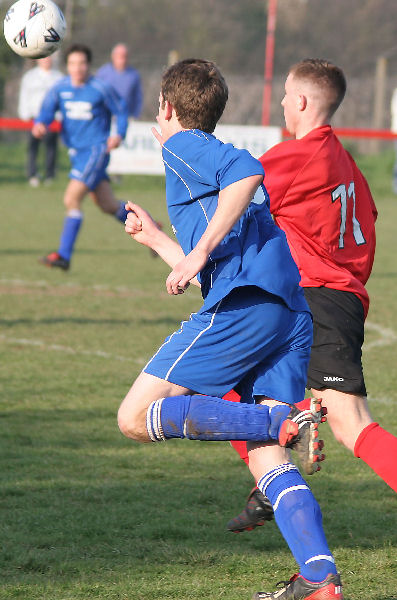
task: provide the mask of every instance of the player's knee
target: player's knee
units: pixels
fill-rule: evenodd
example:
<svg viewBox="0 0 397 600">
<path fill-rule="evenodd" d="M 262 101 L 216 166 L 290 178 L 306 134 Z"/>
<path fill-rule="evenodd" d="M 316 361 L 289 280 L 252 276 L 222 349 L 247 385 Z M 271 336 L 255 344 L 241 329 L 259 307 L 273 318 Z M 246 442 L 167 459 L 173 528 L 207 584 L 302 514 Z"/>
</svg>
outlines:
<svg viewBox="0 0 397 600">
<path fill-rule="evenodd" d="M 138 425 L 136 421 L 132 415 L 128 414 L 126 410 L 121 406 L 118 412 L 117 421 L 118 419 L 118 426 L 122 434 L 134 440 L 138 433 Z"/>
<path fill-rule="evenodd" d="M 80 211 L 81 205 L 81 203 L 75 198 L 70 195 L 66 194 L 64 198 L 64 206 L 66 210 L 67 213 L 75 211 Z"/>
<path fill-rule="evenodd" d="M 140 416 L 129 411 L 122 405 L 121 406 L 118 412 L 118 426 L 122 434 L 129 438 L 141 443 L 150 442 L 147 432 L 146 425 L 146 420 Z"/>
</svg>

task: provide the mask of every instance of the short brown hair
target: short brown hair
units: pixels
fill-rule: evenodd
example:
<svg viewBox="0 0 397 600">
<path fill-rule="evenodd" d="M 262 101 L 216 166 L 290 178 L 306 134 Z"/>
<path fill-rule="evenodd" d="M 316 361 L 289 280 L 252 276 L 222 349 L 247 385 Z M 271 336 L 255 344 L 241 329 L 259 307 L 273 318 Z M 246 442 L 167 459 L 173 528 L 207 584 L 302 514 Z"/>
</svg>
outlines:
<svg viewBox="0 0 397 600">
<path fill-rule="evenodd" d="M 228 97 L 228 89 L 225 81 L 217 66 L 212 62 L 200 59 L 185 59 L 169 67 L 162 77 L 161 93 L 163 101 L 167 101 L 174 107 L 180 124 L 187 129 L 197 128 L 205 132 L 212 133 L 224 110 Z"/>
<path fill-rule="evenodd" d="M 325 94 L 325 100 L 328 105 L 328 114 L 330 118 L 333 115 L 343 100 L 346 92 L 346 82 L 343 70 L 325 59 L 305 59 L 291 66 L 289 72 L 295 78 L 308 81 L 319 86 Z"/>
<path fill-rule="evenodd" d="M 86 59 L 89 64 L 92 62 L 92 53 L 91 49 L 87 46 L 83 44 L 77 43 L 75 43 L 70 46 L 67 49 L 65 53 L 65 62 L 67 62 L 69 55 L 73 53 L 80 53 L 85 55 Z"/>
</svg>

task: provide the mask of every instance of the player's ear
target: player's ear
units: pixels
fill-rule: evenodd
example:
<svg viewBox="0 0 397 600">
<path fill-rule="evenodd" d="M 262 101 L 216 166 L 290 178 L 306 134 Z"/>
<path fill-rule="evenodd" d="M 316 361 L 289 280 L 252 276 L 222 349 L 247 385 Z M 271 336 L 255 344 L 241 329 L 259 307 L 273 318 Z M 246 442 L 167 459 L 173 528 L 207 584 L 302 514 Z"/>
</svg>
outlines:
<svg viewBox="0 0 397 600">
<path fill-rule="evenodd" d="M 304 95 L 300 94 L 298 97 L 298 110 L 301 111 L 305 110 L 307 106 L 307 97 Z"/>
<path fill-rule="evenodd" d="M 172 117 L 173 112 L 174 108 L 172 104 L 168 101 L 166 99 L 165 104 L 165 113 L 164 115 L 165 119 L 169 121 Z"/>
</svg>

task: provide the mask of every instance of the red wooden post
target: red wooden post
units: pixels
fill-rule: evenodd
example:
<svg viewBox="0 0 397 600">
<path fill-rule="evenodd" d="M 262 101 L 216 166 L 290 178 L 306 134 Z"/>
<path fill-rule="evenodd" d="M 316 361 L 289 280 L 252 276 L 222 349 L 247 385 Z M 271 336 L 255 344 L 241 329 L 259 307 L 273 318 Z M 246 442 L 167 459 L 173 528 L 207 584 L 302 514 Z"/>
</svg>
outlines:
<svg viewBox="0 0 397 600">
<path fill-rule="evenodd" d="M 263 93 L 262 116 L 262 125 L 269 125 L 270 121 L 271 98 L 273 75 L 274 51 L 276 22 L 277 8 L 277 0 L 268 0 L 267 30 L 266 37 L 265 60 L 264 86 Z"/>
</svg>

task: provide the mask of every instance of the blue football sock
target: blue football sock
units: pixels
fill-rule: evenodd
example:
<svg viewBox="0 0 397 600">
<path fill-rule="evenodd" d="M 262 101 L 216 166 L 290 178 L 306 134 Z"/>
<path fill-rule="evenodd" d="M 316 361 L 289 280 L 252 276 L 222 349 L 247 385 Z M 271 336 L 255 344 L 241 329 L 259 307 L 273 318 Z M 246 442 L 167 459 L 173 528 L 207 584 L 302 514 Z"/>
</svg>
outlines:
<svg viewBox="0 0 397 600">
<path fill-rule="evenodd" d="M 73 252 L 74 245 L 78 235 L 83 219 L 83 215 L 80 211 L 76 210 L 68 213 L 64 220 L 58 251 L 59 255 L 66 260 L 70 260 Z"/>
<path fill-rule="evenodd" d="M 127 216 L 130 211 L 127 211 L 125 208 L 125 202 L 120 202 L 120 204 L 115 214 L 114 215 L 120 222 L 125 223 Z"/>
<path fill-rule="evenodd" d="M 278 405 L 271 410 L 266 406 L 231 402 L 216 397 L 197 395 L 187 395 L 164 398 L 156 401 L 149 406 L 147 414 L 147 428 L 149 436 L 154 442 L 172 438 L 185 438 L 210 441 L 237 440 L 265 441 L 270 439 L 278 441 L 279 429 L 290 411 L 290 405 Z"/>
<path fill-rule="evenodd" d="M 279 466 L 264 475 L 258 482 L 257 486 L 269 499 L 273 506 L 276 522 L 292 553 L 299 566 L 301 575 L 308 580 L 314 582 L 322 582 L 328 574 L 337 572 L 334 559 L 330 551 L 323 531 L 321 510 L 309 487 L 295 466 L 288 462 Z"/>
</svg>

